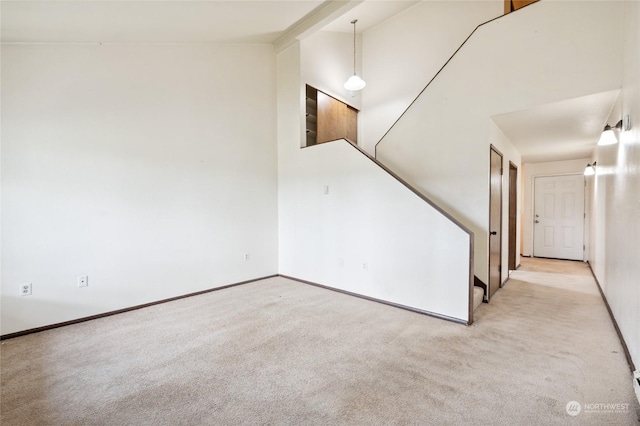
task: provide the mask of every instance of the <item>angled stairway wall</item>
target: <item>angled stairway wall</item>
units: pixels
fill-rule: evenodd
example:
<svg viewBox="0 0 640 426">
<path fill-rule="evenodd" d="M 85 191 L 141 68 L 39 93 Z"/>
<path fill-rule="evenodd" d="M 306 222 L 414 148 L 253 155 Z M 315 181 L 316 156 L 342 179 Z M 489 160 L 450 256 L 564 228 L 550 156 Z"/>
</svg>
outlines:
<svg viewBox="0 0 640 426">
<path fill-rule="evenodd" d="M 404 179 L 431 198 L 475 233 L 475 274 L 483 280 L 487 280 L 489 203 L 489 148 L 495 129 L 489 118 L 496 114 L 525 109 L 534 106 L 613 89 L 620 87 L 621 69 L 620 59 L 622 34 L 619 24 L 622 15 L 621 2 L 564 2 L 542 1 L 479 27 L 474 34 L 378 144 L 377 158 Z"/>
<path fill-rule="evenodd" d="M 466 323 L 470 321 L 470 286 L 472 275 L 471 251 L 473 236 L 405 186 L 364 154 L 343 140 L 302 149 L 300 145 L 303 135 L 302 117 L 305 81 L 301 78 L 301 55 L 299 43 L 278 54 L 277 64 L 278 86 L 279 224 L 279 270 L 281 274 L 396 304 Z"/>
<path fill-rule="evenodd" d="M 357 64 L 361 64 L 362 77 L 366 80 L 367 86 L 361 93 L 362 101 L 361 124 L 361 145 L 369 153 L 374 154 L 375 145 L 384 135 L 430 80 L 478 25 L 504 14 L 504 0 L 458 0 L 454 1 L 438 0 L 420 2 L 378 25 L 362 33 L 362 46 L 358 48 L 359 55 Z"/>
</svg>

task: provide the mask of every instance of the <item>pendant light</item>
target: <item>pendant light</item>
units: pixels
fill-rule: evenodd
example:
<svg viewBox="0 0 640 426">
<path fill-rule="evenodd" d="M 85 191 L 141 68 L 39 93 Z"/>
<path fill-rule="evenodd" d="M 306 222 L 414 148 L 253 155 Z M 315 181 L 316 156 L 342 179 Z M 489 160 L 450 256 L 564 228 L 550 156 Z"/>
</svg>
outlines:
<svg viewBox="0 0 640 426">
<path fill-rule="evenodd" d="M 359 77 L 356 73 L 356 27 L 357 19 L 350 22 L 353 24 L 353 74 L 344 84 L 344 88 L 349 91 L 354 92 L 362 89 L 366 86 L 366 82 Z"/>
</svg>

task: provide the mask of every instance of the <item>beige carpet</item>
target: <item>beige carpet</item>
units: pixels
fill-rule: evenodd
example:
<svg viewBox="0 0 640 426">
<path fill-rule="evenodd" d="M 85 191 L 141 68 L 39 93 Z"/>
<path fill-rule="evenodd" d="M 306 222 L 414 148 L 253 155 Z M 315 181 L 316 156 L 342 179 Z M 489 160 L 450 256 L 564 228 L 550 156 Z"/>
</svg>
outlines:
<svg viewBox="0 0 640 426">
<path fill-rule="evenodd" d="M 470 328 L 280 278 L 270 279 L 68 327 L 3 341 L 1 348 L 1 425 L 207 425 L 230 424 L 415 424 L 452 425 L 602 424 L 637 425 L 640 409 L 632 389 L 631 374 L 604 305 L 589 274 L 566 275 L 567 289 L 555 270 L 536 270 L 535 263 L 525 259 L 522 267 L 492 301 L 476 310 L 476 322 Z M 580 403 L 582 410 L 577 416 L 568 416 L 565 406 L 572 399 Z M 622 404 L 609 413 L 600 404 Z"/>
</svg>

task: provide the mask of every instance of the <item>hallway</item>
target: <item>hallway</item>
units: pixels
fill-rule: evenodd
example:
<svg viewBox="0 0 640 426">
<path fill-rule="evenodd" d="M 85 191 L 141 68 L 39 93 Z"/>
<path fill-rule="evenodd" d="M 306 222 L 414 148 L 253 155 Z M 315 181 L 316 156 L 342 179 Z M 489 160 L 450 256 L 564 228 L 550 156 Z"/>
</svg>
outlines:
<svg viewBox="0 0 640 426">
<path fill-rule="evenodd" d="M 632 388 L 632 376 L 622 347 L 588 264 L 583 262 L 552 259 L 522 257 L 520 269 L 510 272 L 510 278 L 489 305 L 484 304 L 476 312 L 475 320 L 478 327 L 490 326 L 496 328 L 492 334 L 501 346 L 502 361 L 513 362 L 522 365 L 522 374 L 541 374 L 537 378 L 531 377 L 532 385 L 539 386 L 541 395 L 552 389 L 560 392 L 561 398 L 548 402 L 558 410 L 563 400 L 581 402 L 582 412 L 578 414 L 581 424 L 637 424 L 640 417 L 640 410 Z M 603 411 L 598 404 L 624 403 L 625 410 Z"/>
</svg>

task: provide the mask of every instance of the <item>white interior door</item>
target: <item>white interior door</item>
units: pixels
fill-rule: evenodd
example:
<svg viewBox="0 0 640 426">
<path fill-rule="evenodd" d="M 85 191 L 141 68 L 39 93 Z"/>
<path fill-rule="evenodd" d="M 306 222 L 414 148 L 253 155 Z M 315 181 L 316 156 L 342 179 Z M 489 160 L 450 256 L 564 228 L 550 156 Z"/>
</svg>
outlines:
<svg viewBox="0 0 640 426">
<path fill-rule="evenodd" d="M 563 259 L 584 260 L 584 176 L 581 174 L 560 176 L 536 177 L 534 183 L 534 256 Z"/>
</svg>

